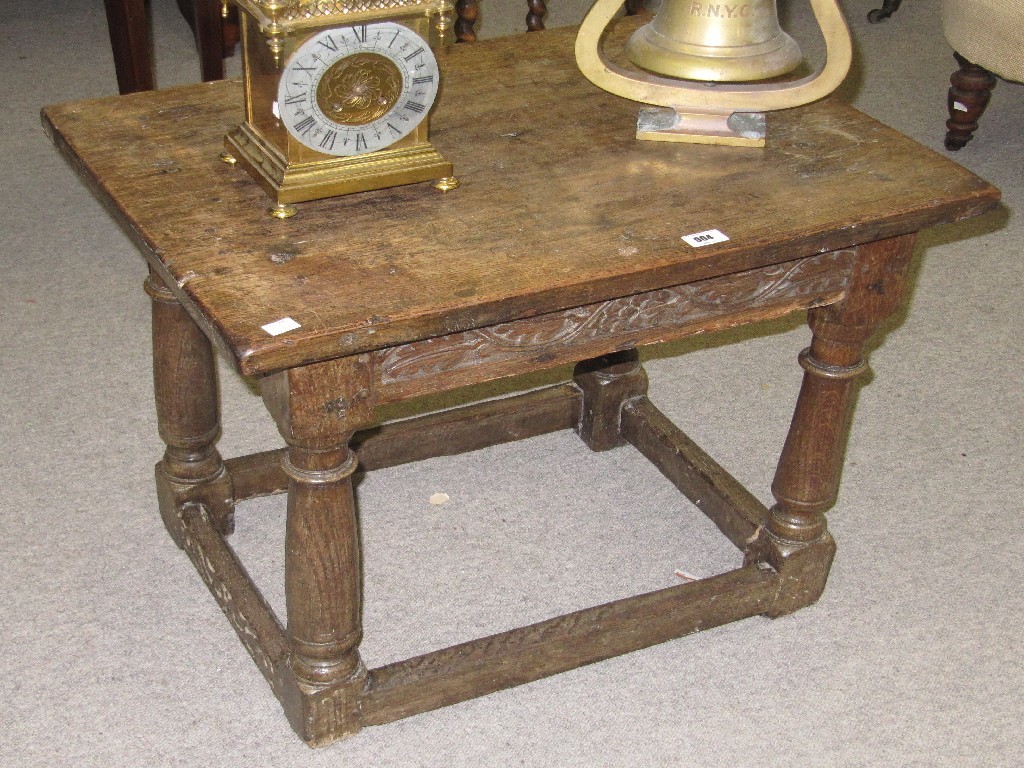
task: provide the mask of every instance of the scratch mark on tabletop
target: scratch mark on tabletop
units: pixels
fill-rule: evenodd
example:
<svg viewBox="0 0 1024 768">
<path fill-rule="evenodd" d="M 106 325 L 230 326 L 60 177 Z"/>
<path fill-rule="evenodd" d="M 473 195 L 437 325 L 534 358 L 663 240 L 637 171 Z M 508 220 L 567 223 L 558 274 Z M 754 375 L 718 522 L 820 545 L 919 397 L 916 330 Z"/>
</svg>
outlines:
<svg viewBox="0 0 1024 768">
<path fill-rule="evenodd" d="M 196 278 L 200 276 L 193 271 L 188 271 L 179 278 L 176 281 L 179 288 L 183 288 L 187 283 Z"/>
</svg>

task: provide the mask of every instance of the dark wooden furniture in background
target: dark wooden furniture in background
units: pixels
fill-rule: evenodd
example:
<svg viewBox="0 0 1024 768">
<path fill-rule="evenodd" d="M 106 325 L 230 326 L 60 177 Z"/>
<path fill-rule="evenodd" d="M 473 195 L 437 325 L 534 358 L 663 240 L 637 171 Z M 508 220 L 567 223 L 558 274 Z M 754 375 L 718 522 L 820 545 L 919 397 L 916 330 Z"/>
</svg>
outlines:
<svg viewBox="0 0 1024 768">
<path fill-rule="evenodd" d="M 233 55 L 240 40 L 241 31 L 236 5 L 219 0 L 177 0 L 177 5 L 194 33 L 198 52 L 200 56 L 201 76 L 203 81 L 219 80 L 224 77 L 224 59 Z"/>
<path fill-rule="evenodd" d="M 868 12 L 867 17 L 868 21 L 872 23 L 877 23 L 886 19 L 893 15 L 900 7 L 903 0 L 883 0 L 882 7 Z"/>
<path fill-rule="evenodd" d="M 154 89 L 155 85 L 151 42 L 145 0 L 104 0 L 107 22 L 120 94 Z M 177 0 L 178 6 L 193 30 L 200 57 L 202 81 L 212 81 L 224 78 L 224 58 L 230 56 L 238 43 L 240 33 L 237 10 L 233 4 L 227 6 L 220 0 Z M 479 15 L 479 0 L 456 0 L 456 37 L 459 42 L 476 41 L 475 25 Z M 544 0 L 527 0 L 528 12 L 526 22 L 528 31 L 544 30 L 543 18 L 547 11 Z M 644 0 L 627 0 L 628 13 L 635 13 L 643 4 Z"/>
<path fill-rule="evenodd" d="M 945 150 L 956 151 L 962 149 L 971 139 L 979 126 L 979 121 L 988 104 L 993 90 L 997 82 L 997 77 L 986 69 L 969 61 L 958 53 L 953 53 L 959 67 L 950 77 L 951 86 L 948 92 L 947 105 L 949 117 L 946 123 L 947 131 L 944 142 Z"/>
<path fill-rule="evenodd" d="M 475 25 L 479 16 L 479 0 L 456 0 L 455 6 L 456 14 L 456 37 L 459 42 L 472 42 L 476 41 Z M 528 12 L 526 19 L 527 31 L 541 31 L 545 30 L 544 19 L 548 9 L 544 0 L 527 0 Z M 646 6 L 646 0 L 625 0 L 625 15 L 636 15 Z"/>
<path fill-rule="evenodd" d="M 939 8 L 943 34 L 953 53 L 957 66 L 950 78 L 951 87 L 947 95 L 948 118 L 946 125 L 945 148 L 950 151 L 960 150 L 972 139 L 989 104 L 994 89 L 999 79 L 1014 83 L 1024 83 L 1024 3 L 1020 0 L 942 0 Z M 1011 89 L 1004 95 L 1013 95 Z"/>
<path fill-rule="evenodd" d="M 104 0 L 109 36 L 110 36 L 119 91 L 122 94 L 153 89 L 155 84 L 152 55 L 145 0 Z"/>
<path fill-rule="evenodd" d="M 455 5 L 456 18 L 455 23 L 456 41 L 461 42 L 475 42 L 477 39 L 475 27 L 479 17 L 479 10 L 480 0 L 456 0 Z M 526 18 L 527 31 L 541 31 L 545 29 L 543 19 L 547 12 L 545 0 L 526 0 L 528 11 Z"/>
<path fill-rule="evenodd" d="M 266 216 L 267 198 L 244 174 L 218 161 L 223 134 L 241 118 L 241 87 L 232 82 L 51 107 L 43 121 L 56 144 L 135 239 L 149 264 L 157 415 L 167 449 L 157 469 L 159 507 L 173 540 L 186 551 L 305 742 L 317 746 L 390 721 L 753 615 L 781 616 L 816 601 L 824 588 L 835 548 L 823 515 L 836 499 L 848 420 L 868 338 L 901 301 L 918 230 L 980 213 L 994 206 L 999 191 L 953 163 L 835 100 L 769 114 L 767 147 L 752 149 L 634 141 L 636 105 L 597 90 L 578 73 L 572 58 L 575 30 L 565 29 L 457 47 L 440 57 L 447 88 L 436 110 L 433 141 L 454 162 L 463 186 L 446 196 L 422 184 L 306 204 L 284 223 Z M 562 430 L 574 430 L 594 451 L 632 445 L 655 464 L 739 549 L 734 571 L 583 610 L 375 669 L 367 669 L 360 658 L 360 548 L 351 474 Z M 765 507 L 659 412 L 650 399 L 636 349 L 646 344 L 778 317 L 806 310 L 813 338 L 799 358 L 804 379 L 772 487 L 775 505 Z M 284 622 L 268 606 L 227 542 L 244 498 L 287 492 Z M 224 461 L 220 456 L 215 351 L 243 374 L 254 377 L 288 447 Z M 380 426 L 377 406 L 580 360 L 570 381 L 551 388 Z M 680 238 L 715 228 L 730 239 L 695 249 Z M 271 336 L 268 323 L 291 318 L 292 330 Z M 618 46 L 635 23 L 627 20 L 612 37 Z"/>
<path fill-rule="evenodd" d="M 119 90 L 122 94 L 153 89 L 155 85 L 151 39 L 145 0 L 104 0 L 107 21 Z M 176 0 L 179 8 L 193 30 L 200 59 L 202 81 L 212 81 L 224 78 L 224 58 L 232 54 L 239 40 L 239 28 L 236 9 L 232 6 L 225 6 L 221 0 Z"/>
</svg>

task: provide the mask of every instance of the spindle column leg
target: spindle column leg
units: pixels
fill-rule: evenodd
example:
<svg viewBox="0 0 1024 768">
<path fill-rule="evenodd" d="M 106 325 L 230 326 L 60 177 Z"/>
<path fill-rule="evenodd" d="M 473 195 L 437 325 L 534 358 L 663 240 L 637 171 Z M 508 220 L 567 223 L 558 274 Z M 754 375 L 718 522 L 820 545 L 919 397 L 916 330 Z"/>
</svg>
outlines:
<svg viewBox="0 0 1024 768">
<path fill-rule="evenodd" d="M 455 4 L 456 19 L 455 24 L 456 42 L 475 42 L 477 38 L 475 31 L 475 24 L 479 15 L 479 0 L 457 0 Z"/>
<path fill-rule="evenodd" d="M 793 418 L 771 489 L 776 501 L 764 526 L 747 548 L 747 562 L 767 562 L 783 575 L 782 587 L 768 616 L 780 616 L 812 603 L 822 594 L 836 547 L 827 530 L 825 513 L 836 501 L 852 407 L 855 381 L 867 368 L 864 353 L 865 344 L 884 319 L 898 307 L 903 295 L 906 274 L 916 237 L 909 235 L 860 246 L 846 297 L 840 303 L 810 310 L 808 320 L 813 333 L 811 346 L 799 355 L 805 373 Z"/>
<path fill-rule="evenodd" d="M 526 17 L 527 31 L 542 31 L 545 29 L 544 22 L 544 17 L 547 12 L 545 0 L 527 0 L 528 9 L 528 13 Z"/>
<path fill-rule="evenodd" d="M 285 710 L 294 729 L 308 744 L 316 746 L 353 735 L 361 729 L 361 702 L 368 674 L 360 658 L 362 582 L 359 534 L 351 478 L 357 466 L 357 457 L 348 445 L 353 433 L 372 419 L 368 359 L 350 358 L 298 368 L 270 376 L 261 383 L 262 395 L 288 445 L 282 467 L 289 478 L 285 549 L 285 587 L 290 655 L 291 695 L 285 698 Z"/>
<path fill-rule="evenodd" d="M 184 531 L 180 513 L 185 504 L 196 503 L 204 505 L 216 527 L 224 534 L 232 533 L 234 522 L 234 502 L 231 481 L 215 444 L 221 433 L 214 354 L 210 342 L 172 293 L 157 276 L 151 273 L 145 283 L 145 290 L 151 299 L 154 387 L 159 432 L 167 447 L 155 470 L 161 515 L 170 534 L 179 547 L 184 546 Z"/>
</svg>

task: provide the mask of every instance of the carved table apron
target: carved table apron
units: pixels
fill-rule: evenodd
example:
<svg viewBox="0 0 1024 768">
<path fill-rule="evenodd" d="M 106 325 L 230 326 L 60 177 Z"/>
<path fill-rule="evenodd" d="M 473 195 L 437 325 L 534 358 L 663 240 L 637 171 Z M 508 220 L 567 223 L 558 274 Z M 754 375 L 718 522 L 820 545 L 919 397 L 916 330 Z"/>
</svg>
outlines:
<svg viewBox="0 0 1024 768">
<path fill-rule="evenodd" d="M 572 29 L 463 47 L 442 58 L 447 87 L 461 98 L 439 103 L 434 141 L 462 175 L 463 187 L 444 197 L 421 185 L 308 204 L 285 223 L 262 215 L 263 195 L 248 178 L 216 161 L 221 136 L 239 116 L 239 84 L 220 83 L 48 108 L 43 121 L 57 145 L 140 246 L 149 263 L 157 417 L 166 451 L 156 470 L 160 511 L 174 541 L 186 551 L 305 742 L 318 746 L 380 724 L 746 617 L 783 615 L 814 602 L 823 591 L 835 548 L 823 516 L 836 497 L 854 380 L 864 369 L 865 341 L 900 303 L 917 230 L 977 214 L 995 205 L 999 192 L 961 168 L 843 105 L 829 102 L 771 115 L 765 150 L 657 145 L 631 139 L 635 106 L 595 90 L 581 78 L 572 61 Z M 361 558 L 352 474 L 562 430 L 574 429 L 593 451 L 634 445 L 743 552 L 743 566 L 724 574 L 613 602 L 370 670 L 361 661 Z M 806 310 L 813 340 L 801 356 L 803 383 L 772 487 L 775 505 L 764 506 L 654 408 L 636 349 L 644 345 L 781 316 Z M 285 618 L 276 617 L 228 545 L 238 501 L 286 491 Z M 242 373 L 254 377 L 288 447 L 224 461 L 220 455 L 215 348 Z M 382 404 L 574 362 L 573 379 L 557 386 L 381 426 L 375 414 Z M 717 225 L 731 240 L 695 250 L 679 238 Z M 287 316 L 293 330 L 271 337 L 264 325 Z"/>
</svg>

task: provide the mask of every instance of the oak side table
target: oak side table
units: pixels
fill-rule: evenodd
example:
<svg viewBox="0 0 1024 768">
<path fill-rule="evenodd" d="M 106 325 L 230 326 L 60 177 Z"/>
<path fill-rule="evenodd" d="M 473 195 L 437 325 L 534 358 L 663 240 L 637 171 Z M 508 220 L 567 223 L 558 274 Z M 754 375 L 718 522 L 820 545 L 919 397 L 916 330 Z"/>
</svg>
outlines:
<svg viewBox="0 0 1024 768">
<path fill-rule="evenodd" d="M 317 746 L 354 734 L 363 726 L 384 723 L 746 617 L 783 615 L 814 602 L 823 590 L 835 548 L 823 515 L 836 497 L 853 380 L 865 369 L 864 342 L 900 302 L 917 231 L 992 208 L 999 191 L 953 163 L 835 100 L 770 115 L 768 147 L 758 150 L 634 141 L 636 106 L 595 89 L 576 71 L 571 28 L 459 47 L 441 57 L 446 85 L 435 118 L 434 143 L 454 162 L 462 187 L 445 195 L 423 184 L 301 205 L 298 217 L 282 222 L 265 215 L 267 199 L 248 176 L 218 160 L 223 135 L 241 117 L 240 83 L 220 82 L 56 106 L 44 110 L 44 125 L 57 145 L 138 244 L 149 264 L 156 406 L 166 451 L 156 470 L 159 508 L 172 538 L 190 557 L 304 741 Z M 360 661 L 360 553 L 351 474 L 468 450 L 571 428 L 596 452 L 630 444 L 656 465 L 744 554 L 744 566 L 713 577 L 594 607 L 375 669 Z M 642 345 L 781 316 L 806 310 L 813 340 L 799 358 L 805 376 L 772 488 L 776 504 L 766 509 L 651 404 L 636 349 Z M 237 502 L 268 493 L 287 493 L 285 577 L 287 616 L 279 620 L 251 581 L 228 544 Z M 224 461 L 214 446 L 220 432 L 214 352 L 255 379 L 288 447 Z M 571 382 L 395 424 L 377 424 L 380 405 L 570 362 L 578 363 Z"/>
</svg>

